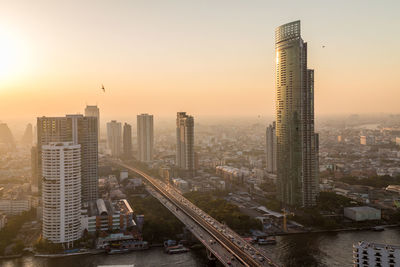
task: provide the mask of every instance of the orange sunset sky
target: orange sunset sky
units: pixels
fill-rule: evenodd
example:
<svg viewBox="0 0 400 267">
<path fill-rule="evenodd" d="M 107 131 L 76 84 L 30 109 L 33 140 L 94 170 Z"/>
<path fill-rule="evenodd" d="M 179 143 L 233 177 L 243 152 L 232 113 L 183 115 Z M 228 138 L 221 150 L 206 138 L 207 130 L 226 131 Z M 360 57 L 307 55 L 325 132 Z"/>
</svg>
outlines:
<svg viewBox="0 0 400 267">
<path fill-rule="evenodd" d="M 112 116 L 133 116 L 145 112 L 160 116 L 174 116 L 177 111 L 184 110 L 196 116 L 272 116 L 274 112 L 274 29 L 281 24 L 300 19 L 302 24 L 302 36 L 309 46 L 308 66 L 315 69 L 315 105 L 316 115 L 359 113 L 400 113 L 400 30 L 399 1 L 285 1 L 250 0 L 190 1 L 186 0 L 104 1 L 4 1 L 0 2 L 0 121 L 83 112 L 84 104 L 98 104 L 103 115 Z M 101 83 L 106 87 L 106 94 L 101 91 Z"/>
</svg>

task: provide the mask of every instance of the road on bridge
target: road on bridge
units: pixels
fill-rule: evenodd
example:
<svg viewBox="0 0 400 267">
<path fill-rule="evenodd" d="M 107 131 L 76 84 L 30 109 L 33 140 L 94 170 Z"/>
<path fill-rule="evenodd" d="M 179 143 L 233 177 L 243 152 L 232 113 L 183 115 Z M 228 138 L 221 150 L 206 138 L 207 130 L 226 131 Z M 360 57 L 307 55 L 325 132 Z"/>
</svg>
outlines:
<svg viewBox="0 0 400 267">
<path fill-rule="evenodd" d="M 175 207 L 174 215 L 184 223 L 189 226 L 189 230 L 226 266 L 230 266 L 234 263 L 235 266 L 277 266 L 265 253 L 245 241 L 235 232 L 208 215 L 184 197 L 176 190 L 172 187 L 138 169 L 118 161 L 112 160 L 113 163 L 136 173 L 145 178 L 148 183 L 155 189 L 156 193 L 164 198 L 157 197 L 167 208 L 171 207 Z M 204 239 L 198 229 L 201 229 L 206 232 L 209 239 Z M 177 212 L 185 213 L 185 219 L 181 216 L 177 216 Z M 168 200 L 169 204 L 163 202 L 163 200 Z M 188 217 L 193 221 L 188 223 Z"/>
</svg>

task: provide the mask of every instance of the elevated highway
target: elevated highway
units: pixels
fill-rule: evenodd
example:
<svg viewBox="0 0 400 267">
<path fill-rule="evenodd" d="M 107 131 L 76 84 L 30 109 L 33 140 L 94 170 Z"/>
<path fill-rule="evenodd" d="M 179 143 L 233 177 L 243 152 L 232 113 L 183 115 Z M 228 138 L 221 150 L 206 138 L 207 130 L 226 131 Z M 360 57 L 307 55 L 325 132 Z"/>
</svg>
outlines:
<svg viewBox="0 0 400 267">
<path fill-rule="evenodd" d="M 215 256 L 220 262 L 226 266 L 244 266 L 248 267 L 263 266 L 278 266 L 265 253 L 265 251 L 260 250 L 245 241 L 235 232 L 208 215 L 184 197 L 176 190 L 172 187 L 136 168 L 123 163 L 119 161 L 112 161 L 112 163 L 119 166 L 136 173 L 143 177 L 151 187 L 148 191 L 156 198 L 176 216 L 179 220 L 183 222 L 192 233 L 206 246 L 207 250 Z"/>
</svg>

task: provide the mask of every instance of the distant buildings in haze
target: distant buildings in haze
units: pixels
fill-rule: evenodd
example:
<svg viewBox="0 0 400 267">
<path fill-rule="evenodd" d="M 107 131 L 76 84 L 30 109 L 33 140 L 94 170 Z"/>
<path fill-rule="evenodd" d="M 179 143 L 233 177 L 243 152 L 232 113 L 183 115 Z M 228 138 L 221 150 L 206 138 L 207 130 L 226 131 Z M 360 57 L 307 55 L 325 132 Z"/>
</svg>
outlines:
<svg viewBox="0 0 400 267">
<path fill-rule="evenodd" d="M 32 124 L 30 123 L 28 123 L 25 130 L 21 140 L 21 143 L 24 145 L 31 146 L 33 142 L 33 131 Z"/>
<path fill-rule="evenodd" d="M 2 150 L 6 151 L 15 149 L 15 141 L 10 129 L 6 123 L 1 123 L 0 121 L 0 153 Z"/>
<path fill-rule="evenodd" d="M 266 129 L 266 166 L 267 170 L 269 173 L 273 173 L 275 174 L 277 170 L 277 161 L 276 150 L 277 146 L 276 129 L 276 122 L 274 121 L 273 123 L 269 125 Z"/>
</svg>

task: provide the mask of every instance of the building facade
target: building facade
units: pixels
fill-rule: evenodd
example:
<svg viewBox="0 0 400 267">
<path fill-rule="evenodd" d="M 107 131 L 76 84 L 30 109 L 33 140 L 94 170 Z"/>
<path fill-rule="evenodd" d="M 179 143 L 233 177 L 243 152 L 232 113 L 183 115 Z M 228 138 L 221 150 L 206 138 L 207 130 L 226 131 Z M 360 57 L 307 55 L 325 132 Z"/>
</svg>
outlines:
<svg viewBox="0 0 400 267">
<path fill-rule="evenodd" d="M 93 233 L 110 232 L 118 230 L 119 231 L 126 231 L 128 228 L 136 226 L 134 219 L 134 213 L 129 203 L 126 199 L 122 199 L 112 202 L 108 200 L 99 199 L 90 203 L 89 202 L 88 212 L 87 216 L 82 217 L 82 221 L 83 229 L 86 229 L 89 233 Z"/>
<path fill-rule="evenodd" d="M 60 243 L 67 247 L 73 246 L 73 242 L 81 237 L 81 145 L 70 142 L 52 142 L 42 147 L 42 162 L 43 190 L 42 194 L 43 206 L 43 238 L 54 243 Z"/>
<path fill-rule="evenodd" d="M 307 44 L 302 40 L 300 32 L 300 21 L 295 21 L 278 27 L 275 32 L 276 70 L 276 127 L 277 149 L 277 170 L 278 196 L 283 205 L 288 206 L 312 206 L 316 204 L 316 198 L 318 194 L 318 186 L 316 169 L 316 137 L 314 131 L 314 71 L 307 68 Z"/>
<path fill-rule="evenodd" d="M 277 169 L 277 162 L 276 149 L 277 145 L 276 132 L 276 123 L 275 121 L 267 127 L 266 132 L 266 164 L 267 172 L 276 174 Z"/>
<path fill-rule="evenodd" d="M 185 169 L 194 174 L 194 143 L 194 118 L 186 114 L 186 112 L 178 112 L 177 115 L 176 125 L 177 137 L 177 143 L 176 164 L 180 169 Z"/>
<path fill-rule="evenodd" d="M 97 199 L 98 195 L 98 122 L 96 117 L 86 117 L 82 115 L 68 115 L 65 117 L 41 117 L 37 119 L 37 149 L 38 157 L 37 156 L 38 165 L 37 172 L 40 176 L 42 172 L 42 155 L 42 146 L 50 143 L 51 142 L 71 142 L 81 145 L 81 162 L 82 166 L 81 170 L 82 194 L 82 201 L 86 202 Z M 39 185 L 39 189 L 43 177 L 38 177 Z"/>
<path fill-rule="evenodd" d="M 31 191 L 37 193 L 39 189 L 39 180 L 38 180 L 41 176 L 39 173 L 38 167 L 39 167 L 38 153 L 37 146 L 32 146 L 31 149 Z"/>
<path fill-rule="evenodd" d="M 395 267 L 400 266 L 400 246 L 388 245 L 384 244 L 372 243 L 364 241 L 361 241 L 353 245 L 353 267 L 367 267 L 371 266 L 390 267 Z"/>
<path fill-rule="evenodd" d="M 6 226 L 7 222 L 7 215 L 1 212 L 0 213 L 0 230 Z"/>
<path fill-rule="evenodd" d="M 125 123 L 123 129 L 123 153 L 125 158 L 131 158 L 132 156 L 132 128 L 130 124 Z"/>
<path fill-rule="evenodd" d="M 122 142 L 121 144 L 122 138 L 122 128 L 121 123 L 114 120 L 110 121 L 112 122 L 107 123 L 107 133 L 108 147 L 110 150 L 112 158 L 113 157 L 117 157 L 121 156 L 121 148 Z"/>
<path fill-rule="evenodd" d="M 100 112 L 98 107 L 96 106 L 98 105 L 87 105 L 85 109 L 85 116 L 88 117 L 96 117 L 97 119 L 97 124 L 98 140 L 98 144 L 100 141 Z"/>
<path fill-rule="evenodd" d="M 143 162 L 148 162 L 153 160 L 154 131 L 153 115 L 145 114 L 137 115 L 137 132 L 138 154 L 138 159 Z"/>
</svg>

